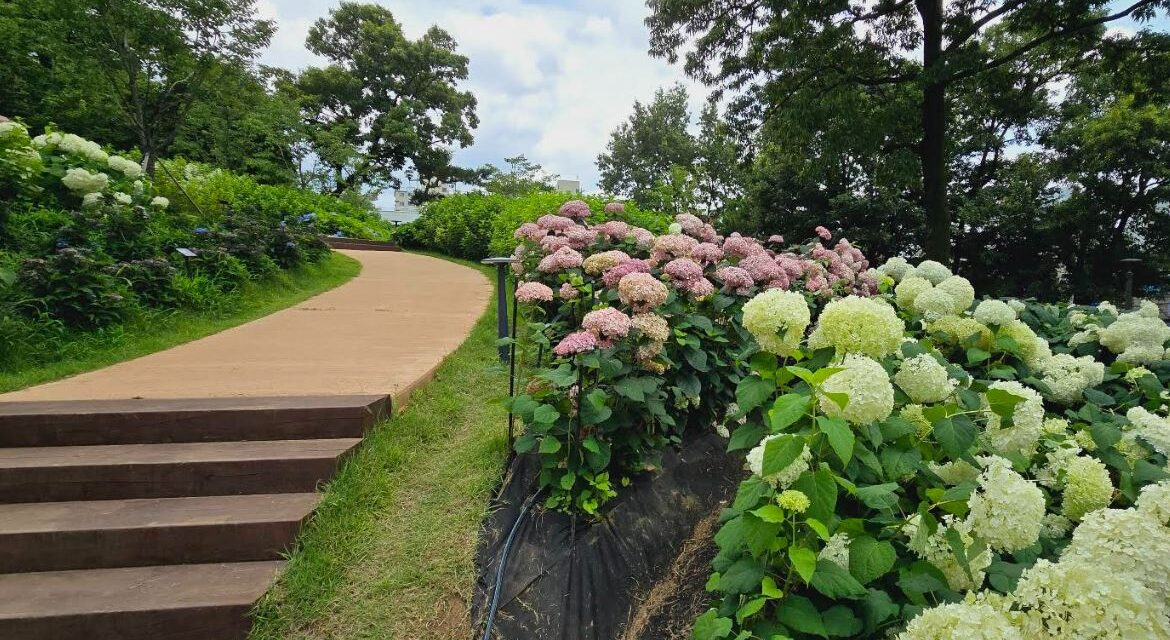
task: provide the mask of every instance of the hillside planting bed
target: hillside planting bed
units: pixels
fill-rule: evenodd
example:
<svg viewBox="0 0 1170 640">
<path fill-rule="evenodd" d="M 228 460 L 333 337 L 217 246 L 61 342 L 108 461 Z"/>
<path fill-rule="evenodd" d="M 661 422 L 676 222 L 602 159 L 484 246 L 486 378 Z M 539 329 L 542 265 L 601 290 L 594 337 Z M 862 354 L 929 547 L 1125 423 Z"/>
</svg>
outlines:
<svg viewBox="0 0 1170 640">
<path fill-rule="evenodd" d="M 517 296 L 525 319 L 516 345 L 527 372 L 510 407 L 524 424 L 514 448 L 539 463 L 540 509 L 568 514 L 579 527 L 620 527 L 609 511 L 631 484 L 654 482 L 663 452 L 716 430 L 725 439 L 727 455 L 742 459 L 743 480 L 724 506 L 715 502 L 714 556 L 704 585 L 708 604 L 691 625 L 694 638 L 1140 638 L 1170 638 L 1170 483 L 1167 479 L 1170 330 L 1149 302 L 1123 312 L 1108 304 L 1088 308 L 980 298 L 968 281 L 937 262 L 894 259 L 874 268 L 860 250 L 821 226 L 809 240 L 723 236 L 695 216 L 683 215 L 661 236 L 617 220 L 588 226 L 589 206 L 572 202 L 517 230 Z M 562 629 L 544 637 L 593 637 L 587 631 Z"/>
</svg>

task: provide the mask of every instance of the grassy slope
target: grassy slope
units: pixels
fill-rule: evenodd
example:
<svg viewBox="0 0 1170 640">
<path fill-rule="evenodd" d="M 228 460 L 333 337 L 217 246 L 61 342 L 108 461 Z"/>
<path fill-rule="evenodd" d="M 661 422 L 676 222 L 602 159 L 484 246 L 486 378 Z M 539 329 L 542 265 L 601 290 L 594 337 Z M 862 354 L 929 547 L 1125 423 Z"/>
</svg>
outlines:
<svg viewBox="0 0 1170 640">
<path fill-rule="evenodd" d="M 211 312 L 180 312 L 168 315 L 156 315 L 127 325 L 117 332 L 88 336 L 68 346 L 70 356 L 64 359 L 40 363 L 10 371 L 0 372 L 0 392 L 6 392 L 92 370 L 175 346 L 239 325 L 293 305 L 337 286 L 357 275 L 361 268 L 360 262 L 338 253 L 333 253 L 320 263 L 281 274 L 247 289 L 238 296 L 239 302 L 223 311 Z"/>
<path fill-rule="evenodd" d="M 464 639 L 470 636 L 468 605 L 475 576 L 473 558 L 479 525 L 485 515 L 489 494 L 499 477 L 505 454 L 507 372 L 496 357 L 494 299 L 468 339 L 443 362 L 434 380 L 416 392 L 404 412 L 374 429 L 358 452 L 327 487 L 323 502 L 291 555 L 289 565 L 277 586 L 258 605 L 252 639 L 317 638 Z"/>
</svg>

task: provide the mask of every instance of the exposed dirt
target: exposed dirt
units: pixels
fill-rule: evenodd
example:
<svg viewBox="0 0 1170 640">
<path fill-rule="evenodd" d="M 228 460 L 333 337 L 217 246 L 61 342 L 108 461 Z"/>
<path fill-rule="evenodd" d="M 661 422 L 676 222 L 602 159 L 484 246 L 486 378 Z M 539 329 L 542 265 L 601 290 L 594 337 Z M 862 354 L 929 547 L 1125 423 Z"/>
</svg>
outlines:
<svg viewBox="0 0 1170 640">
<path fill-rule="evenodd" d="M 718 512 L 726 505 L 722 504 L 714 512 L 699 521 L 674 562 L 666 579 L 654 586 L 632 613 L 631 620 L 621 640 L 690 640 L 693 621 L 710 606 L 711 595 L 703 589 L 711 571 L 711 562 L 719 551 L 712 538 L 718 529 Z"/>
</svg>

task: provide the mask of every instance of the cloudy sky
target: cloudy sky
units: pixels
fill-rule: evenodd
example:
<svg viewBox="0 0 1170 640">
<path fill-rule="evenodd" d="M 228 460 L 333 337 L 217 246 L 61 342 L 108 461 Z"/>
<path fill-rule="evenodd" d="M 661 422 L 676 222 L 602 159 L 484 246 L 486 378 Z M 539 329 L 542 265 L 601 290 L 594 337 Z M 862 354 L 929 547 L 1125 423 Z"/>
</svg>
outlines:
<svg viewBox="0 0 1170 640">
<path fill-rule="evenodd" d="M 594 162 L 612 130 L 628 116 L 635 100 L 649 101 L 656 89 L 681 81 L 691 90 L 692 112 L 696 114 L 706 94 L 702 87 L 686 79 L 680 68 L 648 55 L 648 32 L 643 22 L 647 9 L 643 0 L 375 0 L 390 9 L 412 39 L 436 24 L 454 35 L 461 53 L 470 58 L 470 76 L 464 86 L 477 96 L 480 122 L 474 145 L 457 153 L 456 161 L 467 167 L 489 162 L 503 167 L 503 158 L 521 153 L 565 178 L 580 179 L 586 192 L 595 188 L 598 176 Z M 304 42 L 311 24 L 338 4 L 338 0 L 258 0 L 261 16 L 275 20 L 279 30 L 261 63 L 293 69 L 324 63 L 305 50 Z M 1129 21 L 1114 24 L 1112 31 L 1132 32 L 1136 25 Z M 1153 26 L 1162 30 L 1170 26 L 1162 15 Z"/>
<path fill-rule="evenodd" d="M 706 93 L 698 86 L 685 81 L 680 68 L 649 56 L 644 2 L 637 0 L 377 0 L 391 10 L 410 38 L 417 38 L 434 23 L 451 33 L 470 62 L 470 76 L 464 86 L 477 96 L 480 122 L 473 146 L 458 152 L 455 160 L 467 167 L 489 162 L 502 167 L 504 157 L 521 153 L 565 178 L 580 179 L 586 192 L 594 188 L 598 177 L 594 162 L 613 128 L 629 116 L 634 100 L 649 100 L 656 89 L 681 80 L 691 88 L 696 113 Z M 275 20 L 279 29 L 261 63 L 295 69 L 322 63 L 306 50 L 303 42 L 312 23 L 339 3 L 334 0 L 259 0 L 261 15 Z"/>
</svg>

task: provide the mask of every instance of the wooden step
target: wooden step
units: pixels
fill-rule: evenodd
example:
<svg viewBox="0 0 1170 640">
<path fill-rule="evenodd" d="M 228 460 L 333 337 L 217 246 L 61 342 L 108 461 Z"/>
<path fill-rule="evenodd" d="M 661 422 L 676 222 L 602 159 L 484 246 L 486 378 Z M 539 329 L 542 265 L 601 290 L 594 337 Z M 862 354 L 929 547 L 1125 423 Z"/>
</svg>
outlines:
<svg viewBox="0 0 1170 640">
<path fill-rule="evenodd" d="M 45 572 L 0 575 L 0 638 L 25 640 L 100 639 L 139 640 L 228 640 L 245 638 L 250 627 L 248 612 L 269 586 L 283 566 L 283 562 L 247 562 Z"/>
<path fill-rule="evenodd" d="M 389 398 L 383 394 L 303 397 L 69 401 L 0 403 L 0 447 L 31 447 L 193 442 L 343 438 L 361 437 L 365 431 L 388 416 L 391 408 Z"/>
<path fill-rule="evenodd" d="M 30 503 L 0 505 L 0 573 L 222 562 L 236 562 L 279 559 L 321 498 L 315 492 L 253 495 Z"/>
<path fill-rule="evenodd" d="M 95 500 L 246 494 L 251 493 L 301 493 L 314 491 L 319 482 L 331 477 L 342 459 L 360 443 L 360 438 L 329 439 L 43 447 L 0 448 L 0 503 Z"/>
</svg>

